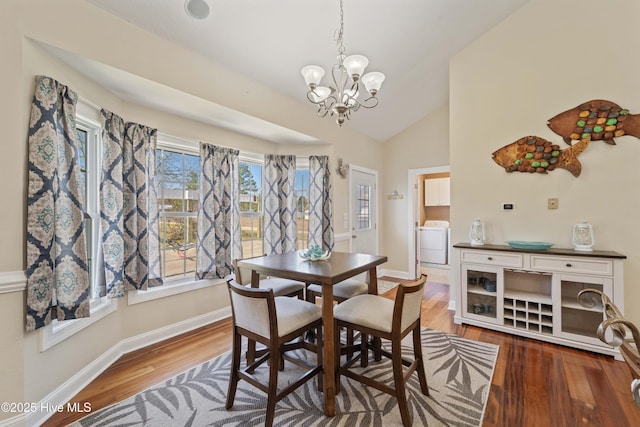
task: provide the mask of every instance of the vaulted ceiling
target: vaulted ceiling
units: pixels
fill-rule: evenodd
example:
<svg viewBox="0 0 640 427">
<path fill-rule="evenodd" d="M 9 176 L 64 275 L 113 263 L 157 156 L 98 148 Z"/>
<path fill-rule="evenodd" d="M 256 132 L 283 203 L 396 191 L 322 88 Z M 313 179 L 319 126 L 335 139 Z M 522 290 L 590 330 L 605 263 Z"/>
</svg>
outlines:
<svg viewBox="0 0 640 427">
<path fill-rule="evenodd" d="M 528 1 L 523 0 L 344 0 L 344 44 L 347 54 L 363 54 L 369 58 L 369 71 L 381 71 L 387 76 L 379 95 L 379 105 L 371 110 L 359 110 L 345 125 L 378 141 L 385 141 L 447 102 L 449 91 L 448 72 L 449 58 Z M 306 87 L 299 70 L 305 65 L 316 64 L 329 70 L 336 60 L 337 50 L 335 39 L 340 17 L 338 0 L 205 0 L 211 9 L 207 19 L 197 20 L 185 14 L 185 0 L 84 0 L 135 25 L 190 50 L 198 52 L 220 65 L 298 101 L 313 116 L 317 108 L 306 100 Z M 122 76 L 107 83 L 114 91 L 127 92 L 128 79 Z M 323 83 L 329 83 L 327 74 Z"/>
</svg>

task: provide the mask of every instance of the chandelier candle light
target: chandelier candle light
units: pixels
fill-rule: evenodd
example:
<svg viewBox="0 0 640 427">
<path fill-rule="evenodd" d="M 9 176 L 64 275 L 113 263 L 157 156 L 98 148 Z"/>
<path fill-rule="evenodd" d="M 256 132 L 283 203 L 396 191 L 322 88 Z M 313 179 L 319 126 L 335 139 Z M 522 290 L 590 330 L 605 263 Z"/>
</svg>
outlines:
<svg viewBox="0 0 640 427">
<path fill-rule="evenodd" d="M 363 75 L 364 71 L 368 64 L 368 60 L 365 56 L 359 55 L 345 56 L 345 49 L 343 45 L 343 0 L 340 0 L 340 26 L 337 38 L 338 52 L 338 63 L 333 65 L 331 72 L 334 86 L 327 87 L 319 85 L 325 72 L 322 67 L 315 65 L 309 65 L 302 68 L 301 72 L 309 89 L 307 96 L 308 100 L 318 106 L 318 116 L 324 117 L 329 113 L 336 116 L 336 122 L 341 127 L 345 119 L 349 119 L 352 111 L 357 111 L 360 107 L 373 108 L 378 104 L 377 94 L 385 78 L 385 74 L 378 72 L 370 72 Z M 364 84 L 365 89 L 369 96 L 365 100 L 360 100 L 360 81 Z"/>
</svg>

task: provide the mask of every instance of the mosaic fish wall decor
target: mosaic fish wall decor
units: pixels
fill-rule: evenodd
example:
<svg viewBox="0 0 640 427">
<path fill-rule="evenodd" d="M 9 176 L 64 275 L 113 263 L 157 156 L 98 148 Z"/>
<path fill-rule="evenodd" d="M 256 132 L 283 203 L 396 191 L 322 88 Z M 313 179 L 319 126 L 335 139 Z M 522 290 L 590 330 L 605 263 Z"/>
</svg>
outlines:
<svg viewBox="0 0 640 427">
<path fill-rule="evenodd" d="M 605 100 L 592 100 L 559 114 L 548 120 L 548 125 L 551 130 L 563 138 L 566 143 L 570 145 L 582 139 L 589 139 L 593 141 L 603 141 L 609 144 L 615 145 L 614 137 L 629 135 L 640 139 L 640 114 L 630 114 L 629 110 L 622 108 L 615 103 Z"/>
<path fill-rule="evenodd" d="M 565 169 L 572 173 L 576 178 L 580 175 L 582 167 L 580 162 L 577 158 L 590 144 L 590 138 L 582 139 L 566 149 L 561 150 L 559 146 L 543 138 L 536 136 L 526 136 L 492 153 L 493 160 L 499 165 L 505 168 L 505 172 L 516 172 L 539 173 L 545 174 L 558 168 Z"/>
</svg>

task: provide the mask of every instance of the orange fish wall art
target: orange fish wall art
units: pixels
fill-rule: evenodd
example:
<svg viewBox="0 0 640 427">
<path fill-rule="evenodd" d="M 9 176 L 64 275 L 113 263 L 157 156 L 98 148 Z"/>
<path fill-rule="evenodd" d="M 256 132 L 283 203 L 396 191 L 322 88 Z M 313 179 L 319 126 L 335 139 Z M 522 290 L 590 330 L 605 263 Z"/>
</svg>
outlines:
<svg viewBox="0 0 640 427">
<path fill-rule="evenodd" d="M 558 168 L 569 170 L 576 178 L 580 175 L 582 168 L 581 164 L 577 158 L 589 145 L 591 141 L 603 141 L 608 144 L 615 145 L 614 138 L 627 135 L 640 138 L 640 114 L 632 114 L 615 103 L 604 100 L 591 100 L 569 110 L 563 112 L 549 119 L 547 124 L 550 129 L 562 138 L 571 147 L 563 150 L 557 145 L 539 136 L 526 136 L 492 153 L 493 160 L 508 172 L 547 173 Z"/>
<path fill-rule="evenodd" d="M 492 153 L 493 160 L 499 165 L 505 168 L 506 172 L 527 172 L 532 173 L 536 172 L 545 174 L 558 168 L 569 170 L 576 178 L 580 175 L 582 167 L 577 157 L 580 154 L 588 147 L 590 141 L 586 139 L 580 141 L 567 149 L 561 150 L 559 146 L 543 138 L 536 136 L 526 136 Z"/>
</svg>

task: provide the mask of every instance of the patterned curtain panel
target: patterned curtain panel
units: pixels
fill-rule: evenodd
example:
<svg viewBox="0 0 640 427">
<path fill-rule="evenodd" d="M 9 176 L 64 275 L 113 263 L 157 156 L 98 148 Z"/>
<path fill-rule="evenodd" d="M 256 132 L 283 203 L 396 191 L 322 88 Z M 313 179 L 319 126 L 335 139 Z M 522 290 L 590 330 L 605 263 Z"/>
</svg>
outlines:
<svg viewBox="0 0 640 427">
<path fill-rule="evenodd" d="M 265 161 L 264 174 L 265 188 L 263 192 L 264 196 L 264 252 L 268 255 L 286 253 L 297 249 L 297 231 L 295 185 L 296 159 L 294 155 L 265 155 Z"/>
<path fill-rule="evenodd" d="M 125 291 L 132 289 L 145 290 L 150 286 L 162 285 L 160 265 L 159 222 L 155 176 L 157 130 L 134 123 L 126 122 L 114 113 L 102 110 L 103 128 L 103 154 L 102 177 L 100 189 L 101 217 L 101 225 L 106 283 L 105 294 L 110 297 L 122 297 Z"/>
<path fill-rule="evenodd" d="M 75 92 L 55 80 L 45 76 L 37 76 L 31 112 L 28 144 L 29 148 L 29 181 L 27 207 L 27 289 L 26 330 L 31 331 L 49 324 L 53 319 L 62 320 L 89 317 L 89 284 L 84 219 L 84 196 L 80 186 L 79 150 L 75 123 L 77 96 Z"/>
<path fill-rule="evenodd" d="M 333 250 L 334 244 L 334 234 L 332 222 L 332 212 L 331 189 L 329 162 L 328 156 L 309 156 L 309 201 L 310 205 L 309 212 L 309 237 L 308 246 L 317 245 L 321 246 L 325 250 Z"/>
<path fill-rule="evenodd" d="M 200 143 L 200 192 L 196 254 L 196 280 L 219 278 L 224 278 L 232 273 L 233 269 L 232 259 L 242 257 L 239 202 L 239 151 L 232 149 Z"/>
</svg>

